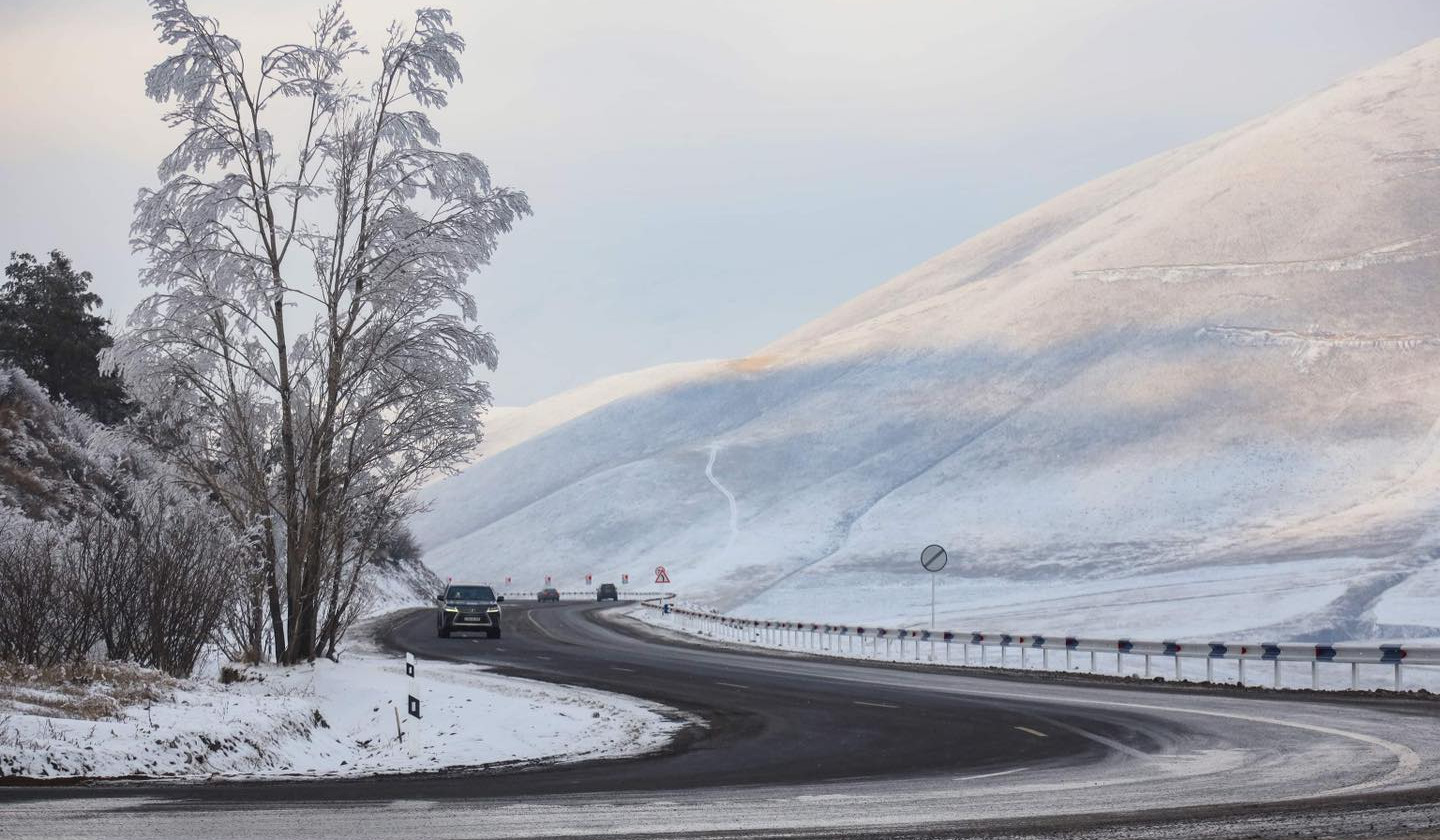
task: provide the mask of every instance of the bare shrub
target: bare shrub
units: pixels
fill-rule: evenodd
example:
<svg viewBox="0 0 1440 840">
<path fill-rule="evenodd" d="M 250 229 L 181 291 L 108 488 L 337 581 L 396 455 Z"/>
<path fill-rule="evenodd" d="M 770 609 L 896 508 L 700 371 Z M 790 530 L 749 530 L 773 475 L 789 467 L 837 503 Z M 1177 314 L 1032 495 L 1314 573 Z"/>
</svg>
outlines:
<svg viewBox="0 0 1440 840">
<path fill-rule="evenodd" d="M 0 659 L 36 666 L 49 666 L 83 657 L 97 639 L 97 629 L 92 614 L 85 609 L 87 598 L 78 575 L 76 553 L 64 530 L 50 523 L 31 521 L 17 514 L 0 509 Z"/>
</svg>

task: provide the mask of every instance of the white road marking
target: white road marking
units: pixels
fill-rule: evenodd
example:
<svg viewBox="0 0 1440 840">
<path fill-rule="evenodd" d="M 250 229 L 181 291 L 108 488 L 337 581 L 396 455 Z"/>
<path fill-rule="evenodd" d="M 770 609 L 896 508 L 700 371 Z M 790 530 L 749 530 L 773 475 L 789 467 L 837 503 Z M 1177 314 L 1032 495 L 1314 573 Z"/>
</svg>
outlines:
<svg viewBox="0 0 1440 840">
<path fill-rule="evenodd" d="M 1141 710 L 1173 715 L 1189 715 L 1221 719 L 1238 720 L 1270 726 L 1276 726 L 1338 737 L 1367 744 L 1389 752 L 1396 760 L 1396 767 L 1384 776 L 1320 792 L 1317 796 L 1331 796 L 1385 787 L 1395 784 L 1416 773 L 1423 765 L 1420 757 L 1411 747 L 1371 735 L 1332 727 L 1286 720 L 1271 716 L 1264 717 L 1214 710 L 1169 706 L 1147 703 L 1067 697 L 1048 697 L 1045 701 L 1075 706 Z M 1036 697 L 1030 694 L 969 688 L 936 688 L 930 690 L 963 696 L 997 698 L 1034 702 Z M 877 684 L 873 678 L 833 674 L 828 675 L 830 680 L 864 686 Z"/>
<path fill-rule="evenodd" d="M 525 614 L 527 619 L 535 628 L 539 633 L 553 641 L 560 642 L 561 640 L 556 637 L 542 626 L 536 621 L 534 611 L 527 611 Z"/>
<path fill-rule="evenodd" d="M 717 681 L 715 684 L 744 690 L 748 690 L 749 686 L 733 683 L 721 681 Z"/>
<path fill-rule="evenodd" d="M 1031 728 L 1022 726 L 1015 726 L 1014 729 L 1027 733 L 1036 737 L 1047 738 L 1047 734 Z"/>
<path fill-rule="evenodd" d="M 617 666 L 612 666 L 611 669 L 612 670 L 630 673 L 636 673 L 635 669 L 626 668 Z"/>
<path fill-rule="evenodd" d="M 1072 725 L 1052 720 L 1052 724 L 1117 751 L 1138 759 L 1146 760 L 1153 757 L 1148 754 L 1112 739 L 1093 733 Z"/>
<path fill-rule="evenodd" d="M 883 703 L 857 700 L 852 702 L 856 705 L 893 709 L 899 709 L 898 705 Z"/>
<path fill-rule="evenodd" d="M 1004 776 L 1025 771 L 1029 768 L 1022 767 L 1003 771 L 967 776 L 955 777 L 953 781 L 969 781 Z"/>
</svg>

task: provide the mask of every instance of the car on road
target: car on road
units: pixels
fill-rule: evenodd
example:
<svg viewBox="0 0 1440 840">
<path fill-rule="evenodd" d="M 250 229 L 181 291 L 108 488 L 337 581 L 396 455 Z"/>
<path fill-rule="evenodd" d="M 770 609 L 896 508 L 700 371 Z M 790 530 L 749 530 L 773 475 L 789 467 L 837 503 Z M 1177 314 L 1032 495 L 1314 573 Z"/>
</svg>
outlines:
<svg viewBox="0 0 1440 840">
<path fill-rule="evenodd" d="M 618 592 L 614 583 L 602 583 L 597 590 L 597 601 L 612 600 L 618 600 Z"/>
<path fill-rule="evenodd" d="M 560 594 L 558 590 L 552 587 L 548 587 L 541 590 L 537 593 L 537 601 L 542 603 L 547 601 L 556 602 L 560 602 Z"/>
<path fill-rule="evenodd" d="M 471 584 L 450 584 L 443 593 L 437 596 L 439 607 L 437 614 L 437 633 L 440 638 L 449 638 L 453 632 L 483 632 L 491 639 L 501 638 L 501 603 L 505 598 L 496 594 L 491 586 Z"/>
</svg>

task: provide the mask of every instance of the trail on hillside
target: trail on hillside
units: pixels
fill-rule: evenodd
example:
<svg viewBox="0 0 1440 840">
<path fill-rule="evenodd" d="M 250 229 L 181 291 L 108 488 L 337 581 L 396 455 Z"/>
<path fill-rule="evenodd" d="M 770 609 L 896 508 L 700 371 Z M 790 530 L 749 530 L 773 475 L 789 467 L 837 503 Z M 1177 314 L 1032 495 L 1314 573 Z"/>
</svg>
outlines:
<svg viewBox="0 0 1440 840">
<path fill-rule="evenodd" d="M 733 545 L 738 534 L 738 509 L 736 497 L 716 479 L 713 470 L 720 447 L 719 443 L 712 443 L 709 447 L 709 457 L 705 469 L 705 474 L 710 483 L 726 497 L 729 507 L 729 525 L 730 533 L 726 547 L 727 551 Z"/>
</svg>

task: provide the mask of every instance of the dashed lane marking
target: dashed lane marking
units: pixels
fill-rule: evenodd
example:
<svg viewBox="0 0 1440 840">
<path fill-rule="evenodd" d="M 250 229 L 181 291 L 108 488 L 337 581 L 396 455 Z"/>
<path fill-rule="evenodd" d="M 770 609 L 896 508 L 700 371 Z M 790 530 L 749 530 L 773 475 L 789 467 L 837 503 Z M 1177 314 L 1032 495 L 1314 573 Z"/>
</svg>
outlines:
<svg viewBox="0 0 1440 840">
<path fill-rule="evenodd" d="M 1021 731 L 1036 737 L 1045 738 L 1049 736 L 1047 734 L 1031 728 L 1022 726 L 1015 726 L 1014 729 Z"/>
<path fill-rule="evenodd" d="M 1021 767 L 1008 770 L 968 776 L 955 777 L 953 781 L 970 781 L 1003 776 L 1026 771 L 1028 768 Z"/>
<path fill-rule="evenodd" d="M 611 669 L 612 670 L 630 673 L 636 673 L 635 669 L 626 668 L 617 666 L 612 666 Z"/>
<path fill-rule="evenodd" d="M 743 690 L 748 690 L 749 686 L 733 683 L 721 681 L 717 681 L 715 684 Z"/>
<path fill-rule="evenodd" d="M 898 709 L 899 705 L 883 703 L 857 700 L 852 702 L 857 705 L 891 709 Z"/>
</svg>

